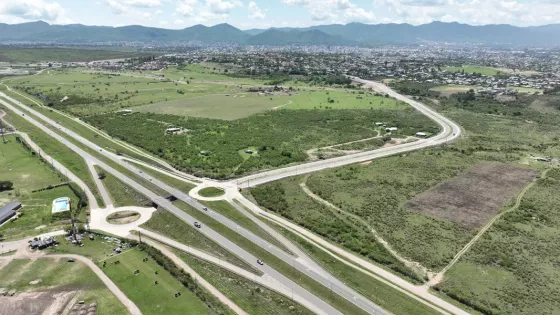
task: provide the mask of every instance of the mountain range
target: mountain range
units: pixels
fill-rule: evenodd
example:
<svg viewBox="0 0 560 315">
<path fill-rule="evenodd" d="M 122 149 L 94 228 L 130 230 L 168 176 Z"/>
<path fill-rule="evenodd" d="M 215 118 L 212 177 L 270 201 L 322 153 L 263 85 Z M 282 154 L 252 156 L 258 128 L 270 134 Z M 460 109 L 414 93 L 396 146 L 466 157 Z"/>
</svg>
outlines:
<svg viewBox="0 0 560 315">
<path fill-rule="evenodd" d="M 560 46 L 560 24 L 531 27 L 520 27 L 509 25 L 493 25 L 475 26 L 457 23 L 434 22 L 416 26 L 408 24 L 365 24 L 359 23 L 323 25 L 304 28 L 285 28 L 255 29 L 243 31 L 228 24 L 219 24 L 211 27 L 197 25 L 180 30 L 174 30 L 133 25 L 120 27 L 88 26 L 79 24 L 65 25 L 51 25 L 42 21 L 17 24 L 0 24 L 0 44 L 7 41 L 18 42 L 59 43 L 126 42 L 161 43 L 197 41 L 210 43 L 225 42 L 246 45 L 314 45 L 371 46 L 391 44 L 414 45 L 438 42 L 493 45 L 536 46 Z"/>
</svg>

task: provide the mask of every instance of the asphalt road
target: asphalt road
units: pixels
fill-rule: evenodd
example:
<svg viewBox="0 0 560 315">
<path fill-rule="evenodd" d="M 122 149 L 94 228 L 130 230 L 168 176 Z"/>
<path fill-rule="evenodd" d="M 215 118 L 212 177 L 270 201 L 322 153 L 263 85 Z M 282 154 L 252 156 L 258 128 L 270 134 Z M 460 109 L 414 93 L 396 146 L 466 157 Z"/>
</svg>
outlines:
<svg viewBox="0 0 560 315">
<path fill-rule="evenodd" d="M 132 166 L 120 160 L 117 155 L 108 152 L 88 140 L 61 126 L 49 118 L 0 92 L 0 97 L 4 97 L 12 103 L 18 104 L 19 108 L 1 99 L 0 103 L 16 113 L 43 131 L 56 139 L 84 158 L 87 162 L 97 164 L 111 174 L 117 177 L 131 187 L 145 195 L 161 207 L 166 209 L 185 222 L 192 225 L 197 220 L 180 209 L 163 197 L 159 196 L 90 154 L 57 133 L 52 131 L 41 123 L 19 109 L 22 108 L 88 147 L 110 158 L 115 162 L 149 180 L 156 185 L 167 191 L 173 192 L 178 198 L 188 203 L 204 213 L 202 205 L 187 195 L 144 173 Z M 383 310 L 345 285 L 340 286 L 340 281 L 333 277 L 328 272 L 318 273 L 302 264 L 296 262 L 295 258 L 275 247 L 243 228 L 238 229 L 236 223 L 210 210 L 213 218 L 231 227 L 247 238 L 305 274 L 329 288 L 335 293 L 343 297 L 357 306 L 372 314 L 386 314 Z M 257 264 L 257 258 L 217 232 L 205 226 L 200 232 L 276 280 L 278 284 L 291 289 L 294 295 L 302 298 L 303 304 L 312 309 L 320 310 L 325 314 L 341 314 L 338 310 L 267 265 L 261 266 Z"/>
</svg>

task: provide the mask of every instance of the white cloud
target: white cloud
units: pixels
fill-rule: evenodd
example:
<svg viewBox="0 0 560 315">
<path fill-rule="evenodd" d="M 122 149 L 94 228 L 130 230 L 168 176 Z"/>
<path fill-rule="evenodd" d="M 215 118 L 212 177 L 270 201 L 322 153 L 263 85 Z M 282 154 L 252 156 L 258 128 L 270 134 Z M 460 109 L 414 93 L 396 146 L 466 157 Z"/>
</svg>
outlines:
<svg viewBox="0 0 560 315">
<path fill-rule="evenodd" d="M 176 10 L 176 12 L 177 12 L 185 17 L 189 17 L 193 16 L 195 11 L 195 7 L 199 4 L 197 0 L 184 0 L 179 3 L 179 4 Z"/>
<path fill-rule="evenodd" d="M 158 7 L 162 5 L 162 2 L 159 0 L 121 0 L 120 2 L 125 5 L 132 6 L 132 7 L 149 8 Z"/>
<path fill-rule="evenodd" d="M 229 14 L 234 8 L 238 7 L 242 7 L 244 5 L 238 0 L 227 1 L 219 0 L 205 0 L 207 6 L 210 10 L 213 13 L 218 15 L 225 14 Z"/>
<path fill-rule="evenodd" d="M 0 15 L 5 16 L 4 20 L 16 21 L 19 22 L 33 20 L 43 20 L 58 23 L 68 23 L 72 21 L 66 16 L 66 11 L 58 2 L 38 0 L 27 0 L 23 1 L 11 0 L 3 0 L 0 4 Z"/>
<path fill-rule="evenodd" d="M 385 12 L 391 22 L 405 22 L 413 24 L 423 24 L 436 20 L 448 22 L 453 21 L 470 24 L 480 25 L 487 24 L 510 24 L 523 26 L 555 23 L 560 20 L 560 2 L 552 0 L 533 0 L 529 1 L 511 0 L 396 0 L 375 0 L 374 6 L 377 10 Z"/>
<path fill-rule="evenodd" d="M 252 1 L 248 4 L 249 14 L 249 18 L 256 19 L 264 19 L 266 15 L 254 1 Z"/>
<path fill-rule="evenodd" d="M 118 15 L 123 14 L 128 11 L 129 8 L 125 5 L 118 1 L 114 0 L 106 0 L 107 5 L 110 7 L 113 13 Z"/>
<path fill-rule="evenodd" d="M 308 9 L 311 15 L 311 19 L 317 21 L 327 21 L 339 23 L 358 22 L 370 23 L 375 21 L 375 14 L 372 12 L 360 7 L 348 0 L 282 0 L 283 4 L 303 6 Z"/>
</svg>

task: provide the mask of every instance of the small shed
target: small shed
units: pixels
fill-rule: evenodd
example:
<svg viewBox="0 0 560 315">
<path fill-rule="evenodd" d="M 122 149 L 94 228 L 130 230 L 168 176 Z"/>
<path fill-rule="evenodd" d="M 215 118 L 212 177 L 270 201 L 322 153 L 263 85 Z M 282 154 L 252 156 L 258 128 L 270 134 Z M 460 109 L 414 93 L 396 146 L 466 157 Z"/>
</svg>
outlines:
<svg viewBox="0 0 560 315">
<path fill-rule="evenodd" d="M 14 216 L 15 216 L 17 210 L 19 210 L 22 206 L 23 205 L 19 202 L 15 201 L 16 202 L 11 202 L 5 205 L 0 208 L 0 224 L 1 224 L 7 221 Z"/>
</svg>

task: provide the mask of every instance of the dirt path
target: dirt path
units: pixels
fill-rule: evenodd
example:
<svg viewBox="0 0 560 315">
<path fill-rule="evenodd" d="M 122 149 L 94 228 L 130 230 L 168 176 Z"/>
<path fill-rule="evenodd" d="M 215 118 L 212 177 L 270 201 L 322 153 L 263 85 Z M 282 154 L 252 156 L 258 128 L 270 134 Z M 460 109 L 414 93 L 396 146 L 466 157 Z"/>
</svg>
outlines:
<svg viewBox="0 0 560 315">
<path fill-rule="evenodd" d="M 14 258 L 28 258 L 33 261 L 37 259 L 65 259 L 72 258 L 83 263 L 91 269 L 96 274 L 109 290 L 113 293 L 132 315 L 140 315 L 142 314 L 138 307 L 126 296 L 100 268 L 92 261 L 82 256 L 70 254 L 57 255 L 46 255 L 42 252 L 32 252 L 28 251 L 26 246 L 27 242 L 22 239 L 20 248 L 13 257 L 6 257 L 10 260 Z"/>
<path fill-rule="evenodd" d="M 450 263 L 445 267 L 436 275 L 424 286 L 431 287 L 440 283 L 443 279 L 444 275 L 473 245 L 493 226 L 495 222 L 506 214 L 514 211 L 518 209 L 521 203 L 524 196 L 537 182 L 538 178 L 537 178 L 524 188 L 518 196 L 516 202 L 514 206 L 500 213 L 490 220 L 477 234 L 477 235 L 458 252 Z M 546 178 L 546 175 L 550 169 L 543 172 L 541 178 Z"/>
<path fill-rule="evenodd" d="M 271 108 L 272 111 L 277 110 L 289 105 L 291 105 L 293 102 L 290 100 L 289 102 L 283 105 L 278 106 Z"/>
<path fill-rule="evenodd" d="M 382 238 L 376 231 L 367 221 L 360 217 L 350 212 L 345 211 L 333 204 L 328 201 L 323 199 L 319 196 L 313 193 L 305 183 L 300 183 L 300 186 L 305 193 L 310 197 L 322 204 L 346 216 L 348 216 L 360 222 L 371 229 L 371 231 L 377 241 L 381 244 L 398 260 L 404 263 L 408 267 L 420 273 L 422 276 L 431 274 L 424 266 L 423 267 L 420 263 L 411 261 L 399 255 L 399 253 L 391 247 L 389 243 Z"/>
<path fill-rule="evenodd" d="M 381 138 L 381 136 L 380 132 L 376 130 L 378 136 L 358 140 L 327 146 L 319 148 L 314 148 L 306 151 L 306 153 L 310 159 L 317 159 L 317 156 L 315 154 L 317 151 L 322 150 L 332 149 L 340 152 L 346 154 L 350 154 L 360 152 L 362 152 L 362 150 L 344 150 L 336 149 L 336 147 L 346 145 L 363 142 L 375 139 Z"/>
</svg>

